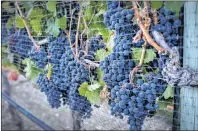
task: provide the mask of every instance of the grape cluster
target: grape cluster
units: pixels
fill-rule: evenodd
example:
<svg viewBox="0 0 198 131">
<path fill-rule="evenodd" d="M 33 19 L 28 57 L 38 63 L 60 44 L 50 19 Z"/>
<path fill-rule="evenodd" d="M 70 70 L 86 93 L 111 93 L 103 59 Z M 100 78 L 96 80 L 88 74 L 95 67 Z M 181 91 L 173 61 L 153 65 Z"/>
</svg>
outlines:
<svg viewBox="0 0 198 131">
<path fill-rule="evenodd" d="M 47 78 L 44 74 L 40 73 L 37 80 L 37 84 L 39 87 L 42 93 L 43 91 L 46 94 L 48 102 L 49 102 L 52 108 L 56 108 L 60 107 L 61 103 L 61 94 L 60 90 L 53 85 Z"/>
<path fill-rule="evenodd" d="M 1 38 L 1 44 L 6 44 L 6 43 L 8 40 L 8 35 L 9 37 L 7 29 L 5 24 L 2 24 L 1 28 L 2 26 L 1 31 L 1 36 L 2 40 Z"/>
<path fill-rule="evenodd" d="M 158 24 L 153 24 L 151 27 L 151 31 L 154 30 L 155 30 L 163 34 L 163 38 L 164 37 L 166 42 L 170 47 L 177 46 L 178 46 L 179 34 L 178 36 L 179 27 L 181 27 L 181 22 L 172 11 L 167 10 L 163 7 L 158 10 L 159 13 L 158 18 Z M 158 61 L 158 65 L 161 72 L 162 69 L 164 64 L 168 58 L 167 56 L 163 55 L 160 54 Z"/>
<path fill-rule="evenodd" d="M 116 33 L 114 40 L 114 44 L 113 51 L 108 57 L 106 57 L 104 61 L 100 62 L 100 66 L 101 68 L 104 72 L 104 76 L 103 78 L 107 85 L 111 88 L 112 88 L 117 85 L 118 86 L 122 86 L 124 82 L 125 83 L 129 81 L 129 76 L 130 70 L 134 67 L 134 63 L 131 59 L 132 52 L 131 52 L 133 32 L 133 25 L 132 21 L 128 19 L 128 15 L 132 16 L 130 17 L 132 20 L 133 15 L 133 11 L 131 10 L 124 9 L 118 6 L 119 7 L 115 6 L 112 5 L 117 5 L 120 3 L 118 2 L 111 2 L 113 3 L 108 5 L 111 7 L 107 7 L 110 9 L 104 14 L 104 22 L 107 27 L 111 29 L 115 29 Z M 124 23 L 120 24 L 120 20 L 124 20 Z M 116 25 L 118 25 L 118 29 L 117 27 Z"/>
<path fill-rule="evenodd" d="M 10 49 L 12 53 L 16 53 L 17 54 L 22 58 L 28 58 L 28 53 L 31 49 L 33 45 L 32 41 L 29 38 L 27 34 L 27 33 L 26 29 L 22 29 L 22 30 L 19 31 L 19 30 L 14 33 L 11 37 L 10 40 L 9 49 Z"/>
<path fill-rule="evenodd" d="M 120 114 L 124 111 L 125 106 L 123 106 L 123 107 L 118 109 L 119 105 L 119 103 L 122 103 L 122 106 L 127 101 L 123 102 L 121 98 L 117 99 L 116 96 L 116 92 L 122 88 L 122 87 L 125 83 L 129 83 L 129 74 L 135 65 L 133 60 L 132 59 L 132 53 L 131 49 L 132 45 L 132 38 L 134 34 L 133 31 L 134 31 L 133 24 L 131 20 L 135 13 L 131 10 L 124 9 L 119 6 L 119 2 L 108 2 L 108 10 L 104 15 L 104 22 L 107 27 L 116 31 L 116 34 L 114 40 L 114 44 L 113 51 L 109 56 L 105 58 L 105 60 L 100 62 L 100 67 L 104 72 L 104 74 L 103 79 L 111 90 L 111 97 L 113 102 L 111 104 L 111 108 L 112 114 L 117 116 L 124 117 Z M 130 93 L 129 91 L 126 92 Z"/>
<path fill-rule="evenodd" d="M 71 25 L 71 30 L 76 30 L 78 18 L 78 13 L 80 10 L 80 6 L 78 2 L 74 1 L 70 2 L 65 2 L 65 7 L 67 11 L 67 30 L 69 30 L 70 28 L 70 21 L 72 24 Z M 72 11 L 72 16 L 71 14 Z M 71 5 L 71 9 L 70 7 Z"/>
<path fill-rule="evenodd" d="M 108 2 L 108 11 L 104 15 L 104 24 L 111 30 L 115 30 L 115 35 L 113 51 L 110 55 L 105 58 L 105 60 L 100 62 L 100 67 L 104 72 L 103 79 L 109 87 L 111 96 L 110 104 L 111 108 L 111 114 L 121 118 L 122 119 L 124 115 L 128 116 L 128 123 L 130 126 L 130 130 L 140 130 L 143 123 L 144 118 L 159 108 L 155 102 L 157 97 L 162 93 L 163 93 L 167 85 L 162 79 L 161 81 L 162 76 L 159 71 L 157 74 L 150 70 L 151 72 L 143 76 L 138 78 L 133 86 L 129 81 L 129 75 L 130 71 L 134 68 L 135 64 L 131 57 L 132 54 L 131 47 L 140 47 L 144 44 L 144 40 L 140 39 L 137 43 L 133 43 L 132 39 L 138 30 L 137 26 L 133 25 L 131 20 L 134 15 L 133 10 L 129 10 L 121 8 L 126 4 L 114 1 L 110 1 L 112 2 Z M 155 25 L 151 23 L 151 31 L 156 30 L 163 34 L 168 40 L 169 46 L 173 41 L 174 47 L 178 37 L 176 34 L 178 33 L 178 28 L 182 23 L 176 19 L 175 15 L 171 12 L 161 8 L 159 16 L 159 23 Z M 155 60 L 147 64 L 153 67 L 160 67 L 160 63 Z M 158 61 L 165 63 L 166 56 L 159 53 Z M 149 49 L 152 47 L 148 45 Z M 151 37 L 152 35 L 150 31 Z M 163 19 L 166 18 L 167 20 Z"/>
<path fill-rule="evenodd" d="M 45 51 L 44 47 L 42 47 L 39 49 L 37 49 L 37 48 L 33 46 L 32 48 L 28 53 L 30 59 L 35 62 L 37 67 L 40 68 L 44 69 L 47 64 L 47 60 L 48 60 L 47 56 L 47 52 Z"/>
<path fill-rule="evenodd" d="M 60 70 L 62 75 L 63 73 L 62 80 L 62 85 L 58 87 L 62 90 L 65 90 L 64 96 L 68 98 L 64 99 L 64 102 L 69 105 L 72 110 L 74 110 L 79 111 L 83 118 L 88 118 L 91 116 L 91 112 L 92 110 L 90 102 L 87 101 L 87 99 L 79 94 L 78 89 L 83 82 L 90 82 L 89 78 L 90 74 L 94 74 L 95 69 L 91 69 L 89 73 L 89 69 L 82 64 L 81 64 L 75 59 L 71 49 L 69 45 L 67 46 L 66 47 L 66 51 L 62 56 L 60 60 Z M 86 59 L 92 60 L 94 57 L 96 49 L 97 50 L 104 47 L 104 43 L 101 42 L 102 38 L 101 36 L 98 36 L 91 38 L 89 42 L 88 43 L 88 53 L 87 57 L 82 51 L 82 53 L 79 53 L 79 59 L 82 60 L 85 58 Z M 81 52 L 82 48 L 84 48 L 79 46 L 79 52 Z"/>
</svg>

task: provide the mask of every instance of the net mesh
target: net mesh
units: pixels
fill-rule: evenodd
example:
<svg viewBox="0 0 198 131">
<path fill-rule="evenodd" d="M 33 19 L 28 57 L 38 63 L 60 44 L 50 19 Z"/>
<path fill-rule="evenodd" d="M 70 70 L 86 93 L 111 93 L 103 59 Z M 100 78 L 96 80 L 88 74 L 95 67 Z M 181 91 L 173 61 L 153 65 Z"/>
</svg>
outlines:
<svg viewBox="0 0 198 131">
<path fill-rule="evenodd" d="M 161 72 L 168 56 L 157 52 L 146 40 L 145 36 L 141 33 L 139 40 L 136 33 L 140 30 L 131 1 L 120 1 L 116 2 L 104 1 L 72 1 L 68 2 L 64 1 L 47 1 L 36 1 L 32 2 L 2 2 L 1 31 L 2 32 L 1 39 L 3 66 L 14 65 L 21 74 L 35 83 L 36 91 L 37 93 L 41 91 L 43 96 L 37 96 L 44 99 L 41 105 L 50 106 L 56 108 L 54 114 L 58 113 L 59 118 L 53 118 L 60 122 L 56 125 L 49 122 L 50 118 L 47 121 L 46 116 L 40 116 L 40 113 L 32 111 L 37 116 L 45 120 L 57 129 L 68 129 L 68 123 L 71 116 L 70 109 L 72 112 L 76 127 L 80 123 L 81 129 L 101 129 L 110 130 L 121 129 L 126 130 L 135 128 L 128 117 L 135 117 L 137 125 L 143 125 L 142 129 L 180 129 L 180 115 L 186 112 L 180 112 L 180 87 L 171 86 L 164 82 Z M 139 12 L 143 17 L 144 26 L 153 38 L 152 31 L 156 30 L 162 34 L 170 47 L 177 46 L 180 54 L 180 63 L 183 64 L 183 44 L 184 8 L 182 5 L 176 17 L 174 13 L 165 9 L 165 2 L 160 9 L 154 10 L 153 14 L 146 14 L 144 9 Z M 95 88 L 95 93 L 86 95 L 92 95 L 92 97 L 81 96 L 83 93 L 78 90 L 84 82 L 93 86 L 88 86 L 90 89 L 88 93 Z M 145 112 L 141 115 L 134 116 L 128 114 L 134 114 L 134 109 L 130 112 L 129 107 L 132 100 L 131 96 L 135 96 L 136 102 L 135 109 L 139 112 Z M 129 89 L 130 100 L 127 100 L 127 104 L 121 103 L 125 96 L 119 95 L 121 89 Z M 143 59 L 143 63 L 136 71 L 132 70 L 138 65 L 141 60 L 142 52 L 146 47 L 146 51 Z M 153 17 L 156 13 L 158 20 L 158 25 L 154 19 L 147 20 L 147 17 Z M 142 94 L 135 94 L 132 88 L 137 88 Z M 144 5 L 143 1 L 138 3 L 139 10 Z M 154 88 L 146 90 L 141 89 L 148 86 Z M 100 99 L 101 92 L 105 94 L 109 94 Z M 103 70 L 102 79 L 98 74 Z M 100 104 L 92 104 L 98 99 Z M 153 91 L 154 94 L 149 95 L 149 91 Z M 150 26 L 145 23 L 150 21 Z M 135 43 L 133 37 L 137 38 Z M 185 123 L 190 122 L 185 119 Z M 31 102 L 32 99 L 26 100 Z M 26 90 L 22 88 L 18 90 Z M 186 106 L 191 106 L 186 103 Z M 142 124 L 141 120 L 144 120 Z M 28 107 L 28 105 L 23 106 Z"/>
</svg>

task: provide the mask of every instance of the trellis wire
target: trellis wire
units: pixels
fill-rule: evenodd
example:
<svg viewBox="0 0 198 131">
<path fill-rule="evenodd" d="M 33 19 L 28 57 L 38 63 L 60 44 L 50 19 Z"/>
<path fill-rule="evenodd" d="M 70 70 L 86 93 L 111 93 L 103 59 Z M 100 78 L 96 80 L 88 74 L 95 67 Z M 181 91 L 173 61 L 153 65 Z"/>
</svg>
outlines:
<svg viewBox="0 0 198 131">
<path fill-rule="evenodd" d="M 173 105 L 174 110 L 167 110 L 167 108 L 163 109 L 160 109 L 156 112 L 162 112 L 161 114 L 159 113 L 158 113 L 154 115 L 171 121 L 172 119 L 172 129 L 175 130 L 179 130 L 180 126 L 180 117 L 179 117 L 181 113 L 185 113 L 179 111 L 180 105 L 180 88 L 178 87 L 173 87 L 174 89 L 174 99 L 173 97 L 174 103 L 172 103 L 168 101 L 163 100 L 159 100 L 159 102 L 162 102 L 171 105 Z M 95 123 L 100 123 L 102 125 L 108 126 L 108 124 L 111 124 L 109 129 L 115 129 L 111 127 L 113 126 L 117 127 L 121 126 L 120 127 L 122 126 L 122 121 L 121 124 L 119 119 L 112 119 L 116 121 L 115 122 L 110 120 L 106 120 L 104 123 L 105 118 L 103 118 L 107 111 L 108 110 L 108 114 L 110 109 L 108 109 L 108 107 L 102 105 L 101 108 L 98 109 L 94 107 L 93 106 L 94 110 L 100 110 L 96 113 L 102 113 L 100 114 L 96 114 L 99 118 L 100 119 L 96 122 L 96 120 L 94 120 L 94 116 L 89 120 L 85 119 L 84 122 L 89 121 L 90 126 L 92 124 L 93 124 L 93 128 Z M 13 62 L 19 69 L 22 73 L 24 71 L 25 65 L 24 65 L 21 63 L 24 58 L 25 60 L 25 57 L 22 57 L 19 55 L 13 50 L 11 50 L 14 55 L 14 59 Z M 179 30 L 179 41 L 178 43 L 179 49 L 181 56 L 181 63 L 183 63 L 183 53 L 182 55 L 183 49 L 183 25 Z M 42 40 L 47 36 L 33 36 L 35 40 Z M 143 65 L 142 68 L 146 68 L 147 69 L 152 68 L 153 71 L 159 67 L 151 67 Z M 182 20 L 182 26 L 183 24 L 183 8 L 180 13 L 180 20 Z M 165 116 L 167 115 L 163 112 L 170 113 L 173 113 L 173 116 Z M 9 48 L 12 48 L 14 44 L 14 42 L 10 42 Z M 138 73 L 134 76 L 137 78 L 137 77 L 142 76 L 142 75 Z M 77 121 L 81 119 L 77 117 L 79 116 L 74 115 L 74 116 Z M 45 4 L 41 5 L 36 5 L 36 7 L 41 7 L 45 6 Z M 6 24 L 6 22 L 3 18 L 2 20 L 2 24 Z M 93 36 L 92 34 L 91 36 L 87 36 L 87 39 L 92 38 Z M 47 16 L 46 14 L 43 19 L 47 19 L 48 14 Z M 99 23 L 104 22 L 102 21 L 97 21 L 96 24 Z M 138 59 L 132 59 L 137 62 L 140 60 Z M 98 5 L 95 5 L 94 8 L 98 8 Z M 103 36 L 104 39 L 105 37 L 109 38 L 109 36 Z M 60 3 L 58 8 L 61 8 L 62 6 L 61 7 Z M 154 114 L 152 113 L 148 115 L 151 116 Z M 126 68 L 123 70 L 132 70 L 130 69 L 126 69 Z M 86 13 L 83 17 L 81 18 L 86 17 Z M 14 5 L 13 7 L 9 7 L 15 9 Z M 94 30 L 98 30 L 100 29 L 95 29 L 91 28 Z M 156 58 L 153 60 L 157 60 L 159 58 Z M 31 41 L 28 41 L 26 42 L 31 43 Z M 80 127 L 80 125 L 76 125 L 78 126 L 79 129 Z M 129 6 L 129 8 L 132 8 L 132 6 Z M 126 118 L 124 118 L 124 121 L 126 121 Z M 2 14 L 4 11 L 5 10 L 2 10 Z M 1 16 L 7 16 L 5 15 L 1 14 L 3 15 Z M 46 32 L 41 32 L 42 34 Z M 41 46 L 45 47 L 45 45 L 43 45 Z M 72 113 L 76 114 L 76 112 L 74 112 Z M 188 121 L 186 121 L 184 122 L 188 123 Z M 128 35 L 132 35 L 130 34 L 125 34 Z M 127 25 L 123 25 L 123 27 L 125 26 Z M 110 67 L 108 68 L 112 68 L 114 67 Z M 18 30 L 17 30 L 15 31 L 20 31 Z M 30 31 L 33 32 L 33 30 Z M 136 34 L 136 32 L 133 33 Z M 81 39 L 81 38 L 82 37 L 78 38 Z M 115 53 L 120 53 L 118 52 L 117 52 Z M 110 117 L 110 115 L 107 116 Z M 35 69 L 37 68 L 36 66 Z M 100 116 L 101 114 L 101 118 Z"/>
</svg>

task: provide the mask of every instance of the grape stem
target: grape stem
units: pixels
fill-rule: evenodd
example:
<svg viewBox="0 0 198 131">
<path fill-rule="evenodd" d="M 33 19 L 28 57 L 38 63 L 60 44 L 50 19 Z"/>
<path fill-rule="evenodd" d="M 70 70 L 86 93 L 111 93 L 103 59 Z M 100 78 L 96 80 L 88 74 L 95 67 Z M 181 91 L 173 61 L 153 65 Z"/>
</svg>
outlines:
<svg viewBox="0 0 198 131">
<path fill-rule="evenodd" d="M 129 76 L 130 80 L 130 83 L 133 84 L 134 77 L 135 73 L 139 70 L 139 67 L 140 69 L 143 63 L 146 51 L 147 41 L 144 35 L 143 37 L 144 41 L 144 45 L 142 47 L 142 51 L 140 60 L 138 65 L 131 71 Z M 151 21 L 149 17 L 149 5 L 148 1 L 144 1 L 144 7 L 145 13 L 144 11 L 145 15 L 144 13 L 145 18 L 144 22 L 144 26 L 146 30 L 149 30 L 150 26 L 150 23 Z M 142 31 L 140 30 L 139 30 L 135 37 L 139 37 L 139 39 L 140 39 L 142 35 Z"/>
<path fill-rule="evenodd" d="M 166 50 L 164 49 L 159 46 L 158 45 L 152 38 L 149 34 L 148 31 L 146 31 L 142 23 L 141 16 L 140 17 L 139 12 L 137 6 L 136 1 L 132 1 L 133 8 L 135 13 L 135 16 L 137 20 L 138 25 L 142 31 L 142 32 L 149 44 L 155 48 L 158 52 L 163 52 Z"/>
<path fill-rule="evenodd" d="M 76 59 L 76 56 L 72 46 L 71 37 L 70 39 L 71 33 L 72 19 L 73 19 L 72 16 L 73 18 L 73 13 L 71 9 L 71 2 L 70 4 L 70 11 L 71 15 L 70 22 L 69 32 L 65 31 L 66 35 L 67 35 L 70 46 L 70 47 L 75 59 Z"/>
<path fill-rule="evenodd" d="M 78 56 L 78 41 L 79 29 L 81 18 L 82 11 L 80 10 L 78 18 L 78 22 L 76 34 L 75 46 L 76 50 L 76 54 L 74 55 Z M 77 57 L 77 59 L 78 59 L 78 58 Z"/>
<path fill-rule="evenodd" d="M 134 38 L 133 36 L 133 43 L 137 43 L 140 39 L 142 35 L 142 31 L 140 29 L 135 36 Z"/>
<path fill-rule="evenodd" d="M 26 29 L 29 37 L 33 43 L 33 45 L 37 48 L 35 49 L 39 49 L 39 47 L 36 43 L 32 36 L 29 28 L 25 20 L 25 17 L 22 12 L 19 6 L 17 0 L 15 3 L 16 8 L 17 7 L 19 14 L 22 19 Z"/>
<path fill-rule="evenodd" d="M 158 25 L 158 21 L 157 12 L 155 8 L 152 12 L 153 12 L 153 18 L 155 26 L 157 23 Z"/>
</svg>

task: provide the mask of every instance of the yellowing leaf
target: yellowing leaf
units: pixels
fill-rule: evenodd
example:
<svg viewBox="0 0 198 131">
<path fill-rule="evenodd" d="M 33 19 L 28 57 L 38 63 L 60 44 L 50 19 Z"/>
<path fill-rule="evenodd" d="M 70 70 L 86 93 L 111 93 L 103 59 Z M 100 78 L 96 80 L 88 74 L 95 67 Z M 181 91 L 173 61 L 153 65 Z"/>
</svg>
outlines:
<svg viewBox="0 0 198 131">
<path fill-rule="evenodd" d="M 56 9 L 56 1 L 48 1 L 47 4 L 47 9 L 52 12 L 54 12 Z"/>
<path fill-rule="evenodd" d="M 154 50 L 152 49 L 146 49 L 146 51 L 143 62 L 145 64 L 150 62 L 154 60 L 156 56 L 156 54 Z M 133 56 L 132 55 L 133 59 L 138 60 L 140 60 L 142 52 L 142 48 L 132 48 Z"/>
<path fill-rule="evenodd" d="M 16 16 L 15 23 L 16 21 L 16 27 L 20 28 L 21 29 L 25 27 L 25 25 L 23 20 L 24 19 L 19 16 Z"/>
<path fill-rule="evenodd" d="M 50 80 L 51 76 L 53 72 L 52 73 L 53 65 L 49 64 L 47 66 L 48 71 L 47 76 L 48 80 Z"/>
</svg>

